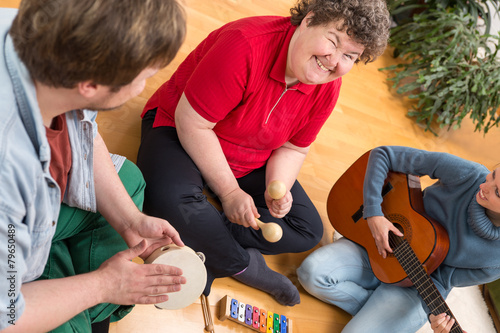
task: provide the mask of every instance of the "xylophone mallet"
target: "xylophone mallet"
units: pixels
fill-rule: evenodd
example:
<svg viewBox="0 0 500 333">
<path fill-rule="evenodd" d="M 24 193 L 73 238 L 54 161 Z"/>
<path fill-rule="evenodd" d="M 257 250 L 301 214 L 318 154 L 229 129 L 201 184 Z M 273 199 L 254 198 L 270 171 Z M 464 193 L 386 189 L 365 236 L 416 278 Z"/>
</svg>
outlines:
<svg viewBox="0 0 500 333">
<path fill-rule="evenodd" d="M 214 333 L 214 326 L 211 317 L 210 308 L 208 303 L 208 299 L 203 293 L 200 297 L 203 314 L 205 323 L 205 331 L 210 333 Z"/>
<path fill-rule="evenodd" d="M 278 224 L 273 222 L 265 223 L 256 218 L 256 221 L 260 229 L 262 230 L 263 236 L 267 241 L 272 242 L 276 242 L 280 240 L 282 236 L 283 232 L 282 228 Z M 274 200 L 278 200 L 285 196 L 286 192 L 286 187 L 284 183 L 280 181 L 276 180 L 271 182 L 270 182 L 267 189 L 269 194 Z"/>
</svg>

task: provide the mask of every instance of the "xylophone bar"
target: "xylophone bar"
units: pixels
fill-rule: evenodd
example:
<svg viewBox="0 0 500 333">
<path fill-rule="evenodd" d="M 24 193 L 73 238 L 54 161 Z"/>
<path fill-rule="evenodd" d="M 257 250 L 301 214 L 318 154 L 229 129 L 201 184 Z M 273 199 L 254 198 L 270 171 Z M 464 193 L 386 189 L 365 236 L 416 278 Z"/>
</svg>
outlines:
<svg viewBox="0 0 500 333">
<path fill-rule="evenodd" d="M 227 295 L 220 300 L 219 313 L 219 320 L 223 321 L 228 319 L 243 325 L 257 332 L 270 333 L 292 333 L 292 320 L 283 315 L 278 314 L 258 308 L 254 306 L 240 302 L 237 300 Z"/>
</svg>

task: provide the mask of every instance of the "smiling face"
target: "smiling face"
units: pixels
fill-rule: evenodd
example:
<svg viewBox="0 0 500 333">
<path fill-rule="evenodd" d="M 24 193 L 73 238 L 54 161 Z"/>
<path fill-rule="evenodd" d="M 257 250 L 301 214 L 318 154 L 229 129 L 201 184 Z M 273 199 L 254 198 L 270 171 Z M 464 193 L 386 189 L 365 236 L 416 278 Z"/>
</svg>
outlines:
<svg viewBox="0 0 500 333">
<path fill-rule="evenodd" d="M 330 82 L 348 73 L 364 50 L 364 46 L 356 42 L 352 39 L 343 31 L 338 30 L 339 22 L 332 22 L 327 25 L 325 25 L 307 27 L 308 19 L 313 15 L 311 11 L 303 20 L 296 30 L 292 37 L 288 51 L 286 72 L 285 79 L 288 85 L 295 83 L 299 81 L 306 84 L 321 84 Z"/>
<path fill-rule="evenodd" d="M 496 213 L 500 213 L 500 178 L 499 176 L 500 168 L 497 168 L 486 177 L 486 181 L 480 185 L 480 189 L 476 196 L 476 199 L 479 205 L 491 211 Z"/>
</svg>

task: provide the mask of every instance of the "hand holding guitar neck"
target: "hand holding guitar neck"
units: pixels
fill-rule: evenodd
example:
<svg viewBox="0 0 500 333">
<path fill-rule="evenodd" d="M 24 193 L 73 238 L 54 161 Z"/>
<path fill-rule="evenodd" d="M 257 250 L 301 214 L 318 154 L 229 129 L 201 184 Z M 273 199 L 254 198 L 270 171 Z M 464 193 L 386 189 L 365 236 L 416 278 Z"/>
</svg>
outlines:
<svg viewBox="0 0 500 333">
<path fill-rule="evenodd" d="M 283 232 L 282 228 L 278 224 L 273 222 L 265 223 L 256 218 L 256 221 L 259 227 L 262 231 L 264 237 L 267 241 L 272 242 L 276 242 L 280 240 L 282 236 Z M 272 181 L 268 186 L 268 193 L 274 200 L 278 200 L 285 196 L 286 192 L 286 187 L 283 182 L 279 181 Z"/>
</svg>

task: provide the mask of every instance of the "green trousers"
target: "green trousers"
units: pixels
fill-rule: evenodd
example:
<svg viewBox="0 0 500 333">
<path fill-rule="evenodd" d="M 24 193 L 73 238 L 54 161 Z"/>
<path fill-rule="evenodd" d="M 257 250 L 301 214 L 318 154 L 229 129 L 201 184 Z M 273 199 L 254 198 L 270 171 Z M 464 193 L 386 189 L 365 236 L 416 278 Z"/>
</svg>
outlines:
<svg viewBox="0 0 500 333">
<path fill-rule="evenodd" d="M 47 263 L 43 275 L 38 279 L 50 279 L 61 278 L 94 271 L 105 261 L 118 252 L 128 248 L 125 242 L 120 236 L 99 213 L 93 213 L 62 204 L 55 234 Z M 77 315 L 69 321 L 52 331 L 57 333 L 68 332 L 91 332 L 91 324 L 98 322 L 110 317 L 111 322 L 119 320 L 131 311 L 133 306 L 123 306 L 112 304 L 99 304 Z M 118 173 L 121 180 L 137 207 L 142 210 L 144 196 L 145 182 L 139 169 L 131 162 L 126 160 Z"/>
</svg>

